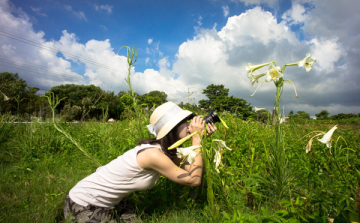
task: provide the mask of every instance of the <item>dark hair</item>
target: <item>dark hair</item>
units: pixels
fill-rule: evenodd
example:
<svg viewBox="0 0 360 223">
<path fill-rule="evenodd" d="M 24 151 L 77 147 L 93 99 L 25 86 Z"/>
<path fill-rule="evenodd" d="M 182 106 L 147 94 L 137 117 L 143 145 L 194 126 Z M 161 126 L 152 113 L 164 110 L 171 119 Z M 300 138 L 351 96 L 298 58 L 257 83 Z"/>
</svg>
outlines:
<svg viewBox="0 0 360 223">
<path fill-rule="evenodd" d="M 154 138 L 150 139 L 145 139 L 138 141 L 137 145 L 147 144 L 156 145 L 160 145 L 163 152 L 171 159 L 175 158 L 177 150 L 176 149 L 168 150 L 168 146 L 169 147 L 177 141 L 179 140 L 177 132 L 180 125 L 187 121 L 187 118 L 180 122 L 174 127 L 172 128 L 170 132 L 163 137 L 164 138 L 158 139 Z"/>
</svg>

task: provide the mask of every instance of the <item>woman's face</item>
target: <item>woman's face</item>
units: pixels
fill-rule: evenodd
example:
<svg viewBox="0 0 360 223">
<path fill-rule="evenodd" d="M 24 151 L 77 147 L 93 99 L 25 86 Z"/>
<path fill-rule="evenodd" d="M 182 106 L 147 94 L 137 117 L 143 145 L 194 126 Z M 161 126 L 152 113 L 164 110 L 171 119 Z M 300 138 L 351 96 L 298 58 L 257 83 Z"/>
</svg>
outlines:
<svg viewBox="0 0 360 223">
<path fill-rule="evenodd" d="M 183 122 L 183 123 L 179 125 L 178 130 L 177 129 L 179 139 L 181 139 L 185 137 L 190 134 L 189 131 L 189 124 L 191 124 L 186 121 Z"/>
</svg>

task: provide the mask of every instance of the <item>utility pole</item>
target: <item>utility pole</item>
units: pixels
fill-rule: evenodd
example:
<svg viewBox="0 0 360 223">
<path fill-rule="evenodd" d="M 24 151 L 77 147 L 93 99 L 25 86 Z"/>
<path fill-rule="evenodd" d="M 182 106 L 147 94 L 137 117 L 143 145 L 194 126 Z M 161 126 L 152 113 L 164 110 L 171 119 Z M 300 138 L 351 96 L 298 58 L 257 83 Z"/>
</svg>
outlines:
<svg viewBox="0 0 360 223">
<path fill-rule="evenodd" d="M 194 93 L 196 93 L 196 91 L 190 92 L 190 87 L 188 87 L 188 102 L 186 103 L 190 104 L 190 99 L 196 99 L 194 98 L 190 98 L 190 96 Z"/>
</svg>

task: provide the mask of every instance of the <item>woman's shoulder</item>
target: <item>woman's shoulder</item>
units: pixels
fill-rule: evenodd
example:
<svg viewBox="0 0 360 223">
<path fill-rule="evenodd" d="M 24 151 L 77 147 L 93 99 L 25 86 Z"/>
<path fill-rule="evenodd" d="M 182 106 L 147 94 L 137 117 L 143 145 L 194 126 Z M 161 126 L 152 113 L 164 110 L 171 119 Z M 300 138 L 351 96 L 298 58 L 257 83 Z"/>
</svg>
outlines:
<svg viewBox="0 0 360 223">
<path fill-rule="evenodd" d="M 154 163 L 158 163 L 161 162 L 165 159 L 170 159 L 158 148 L 160 147 L 156 147 L 152 146 L 147 148 L 143 151 L 137 154 L 137 161 L 140 167 L 144 168 L 145 169 L 151 168 L 151 167 Z"/>
</svg>

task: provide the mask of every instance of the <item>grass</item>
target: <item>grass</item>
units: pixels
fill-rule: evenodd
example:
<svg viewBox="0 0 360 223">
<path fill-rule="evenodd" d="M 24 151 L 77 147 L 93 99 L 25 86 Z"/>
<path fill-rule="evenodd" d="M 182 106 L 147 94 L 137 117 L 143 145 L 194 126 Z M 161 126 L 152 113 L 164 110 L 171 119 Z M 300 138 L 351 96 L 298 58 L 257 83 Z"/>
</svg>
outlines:
<svg viewBox="0 0 360 223">
<path fill-rule="evenodd" d="M 354 200 L 353 190 L 357 184 L 355 168 L 360 169 L 359 153 L 360 143 L 360 131 L 351 123 L 340 124 L 334 135 L 333 155 L 329 153 L 329 149 L 315 139 L 311 153 L 306 154 L 304 149 L 310 136 L 305 136 L 312 131 L 328 131 L 332 125 L 309 122 L 302 124 L 288 122 L 283 127 L 286 153 L 292 178 L 282 199 L 279 201 L 265 180 L 269 177 L 269 151 L 273 145 L 274 130 L 271 126 L 254 122 L 246 122 L 231 116 L 223 116 L 229 127 L 229 131 L 219 126 L 213 138 L 225 140 L 232 151 L 225 151 L 223 158 L 224 167 L 220 168 L 221 173 L 213 177 L 213 186 L 216 204 L 219 208 L 223 222 L 281 221 L 286 220 L 317 222 L 326 222 L 328 217 L 335 219 L 339 222 L 347 222 L 354 218 Z M 0 205 L 0 222 L 63 222 L 62 211 L 63 203 L 68 192 L 76 183 L 96 170 L 97 165 L 51 125 L 35 123 L 26 125 L 10 123 L 6 124 L 3 117 L 2 122 L 0 148 L 0 194 L 2 201 Z M 162 178 L 153 189 L 132 194 L 129 199 L 136 206 L 143 222 L 208 222 L 209 210 L 206 195 L 207 184 L 205 182 L 204 191 L 199 199 L 195 201 L 189 200 L 189 188 Z M 136 145 L 138 130 L 133 121 L 124 121 L 111 124 L 93 122 L 78 124 L 58 124 L 83 146 L 89 154 L 103 165 L 130 149 Z M 144 125 L 142 134 L 150 138 Z"/>
</svg>

